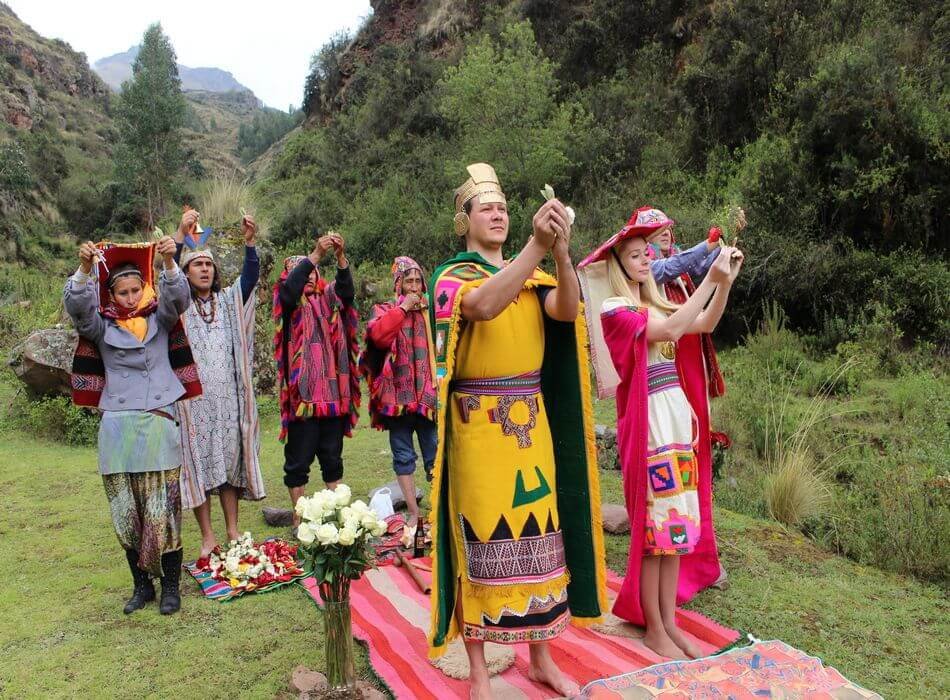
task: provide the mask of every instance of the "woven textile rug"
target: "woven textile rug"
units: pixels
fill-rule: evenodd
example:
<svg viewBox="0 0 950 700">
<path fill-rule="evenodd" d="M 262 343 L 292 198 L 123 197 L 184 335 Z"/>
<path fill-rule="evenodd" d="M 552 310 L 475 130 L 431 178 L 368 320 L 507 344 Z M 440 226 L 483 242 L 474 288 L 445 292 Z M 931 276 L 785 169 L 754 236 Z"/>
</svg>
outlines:
<svg viewBox="0 0 950 700">
<path fill-rule="evenodd" d="M 732 649 L 716 656 L 686 662 L 682 661 L 667 662 L 634 672 L 595 681 L 583 688 L 581 697 L 596 700 L 628 699 L 697 700 L 728 698 L 732 700 L 759 700 L 766 698 L 813 700 L 825 699 L 846 700 L 881 699 L 879 695 L 854 684 L 832 667 L 824 666 L 821 661 L 780 641 L 759 641 L 749 646 Z"/>
<path fill-rule="evenodd" d="M 426 636 L 429 626 L 429 600 L 402 568 L 384 566 L 370 571 L 351 586 L 352 619 L 354 636 L 368 645 L 371 665 L 397 698 L 469 698 L 467 681 L 448 678 L 428 660 Z M 572 627 L 552 643 L 552 654 L 562 670 L 582 686 L 595 680 L 623 674 L 657 664 L 661 659 L 630 634 L 621 636 Z M 547 687 L 532 682 L 527 675 L 529 658 L 527 644 L 515 645 L 516 658 L 512 666 L 491 680 L 497 699 L 556 697 Z M 705 653 L 711 654 L 735 641 L 740 635 L 692 611 L 678 611 L 679 622 Z M 320 600 L 314 580 L 310 578 L 300 581 L 318 604 Z M 429 582 L 429 559 L 414 560 L 425 582 Z M 621 579 L 610 573 L 607 584 L 614 596 L 619 589 Z"/>
</svg>

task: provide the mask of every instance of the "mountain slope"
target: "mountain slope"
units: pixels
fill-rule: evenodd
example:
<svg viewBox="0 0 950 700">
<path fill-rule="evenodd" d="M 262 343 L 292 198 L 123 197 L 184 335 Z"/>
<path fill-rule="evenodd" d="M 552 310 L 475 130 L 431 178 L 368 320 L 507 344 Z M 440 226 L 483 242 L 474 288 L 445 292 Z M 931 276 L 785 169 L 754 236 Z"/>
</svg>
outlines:
<svg viewBox="0 0 950 700">
<path fill-rule="evenodd" d="M 250 91 L 234 92 L 190 91 L 185 93 L 189 111 L 185 133 L 185 144 L 194 154 L 208 175 L 225 177 L 235 174 L 242 178 L 245 174 L 245 168 L 238 156 L 238 133 L 242 124 L 250 124 L 255 116 L 268 111 Z"/>
<path fill-rule="evenodd" d="M 220 68 L 208 67 L 193 68 L 178 64 L 179 75 L 183 91 L 236 92 L 252 92 L 248 88 L 235 79 L 231 73 Z M 119 91 L 123 82 L 131 78 L 133 63 L 139 52 L 139 46 L 133 46 L 127 51 L 99 59 L 93 65 L 93 69 L 114 91 Z"/>
<path fill-rule="evenodd" d="M 46 39 L 20 20 L 10 8 L 0 2 L 0 257 L 28 259 L 40 240 L 48 242 L 51 231 L 88 235 L 103 228 L 113 215 L 110 185 L 113 178 L 112 149 L 118 138 L 112 105 L 116 93 L 89 65 L 86 56 L 60 40 Z M 247 173 L 239 155 L 239 129 L 275 112 L 263 106 L 254 94 L 221 69 L 183 69 L 183 86 L 209 88 L 183 91 L 189 108 L 183 136 L 191 173 L 197 177 L 234 176 L 243 178 Z M 118 80 L 116 70 L 124 61 L 107 62 L 105 73 L 108 80 Z M 134 52 L 126 52 L 124 63 L 129 71 Z"/>
<path fill-rule="evenodd" d="M 4 241 L 1 254 L 21 257 L 31 244 L 24 228 L 42 221 L 60 221 L 58 193 L 79 177 L 87 180 L 107 177 L 111 170 L 111 145 L 116 139 L 116 132 L 110 112 L 111 95 L 108 87 L 89 67 L 85 57 L 63 41 L 45 39 L 22 22 L 9 7 L 0 3 L 0 144 L 3 176 L 0 186 L 0 238 Z"/>
</svg>

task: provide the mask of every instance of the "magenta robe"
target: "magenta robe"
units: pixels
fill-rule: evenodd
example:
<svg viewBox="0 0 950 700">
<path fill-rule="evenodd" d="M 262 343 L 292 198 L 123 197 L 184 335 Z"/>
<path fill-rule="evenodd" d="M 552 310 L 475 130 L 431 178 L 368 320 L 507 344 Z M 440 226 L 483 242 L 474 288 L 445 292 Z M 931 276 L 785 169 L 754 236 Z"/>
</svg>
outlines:
<svg viewBox="0 0 950 700">
<path fill-rule="evenodd" d="M 647 340 L 646 335 L 647 309 L 630 306 L 612 309 L 601 314 L 604 338 L 620 380 L 616 395 L 617 409 L 618 451 L 623 476 L 625 501 L 631 524 L 631 537 L 626 576 L 613 608 L 614 614 L 641 626 L 645 623 L 640 601 L 640 572 L 644 546 L 647 486 L 646 466 L 647 462 Z M 700 501 L 701 533 L 699 544 L 691 554 L 681 555 L 676 604 L 682 604 L 716 581 L 719 575 L 718 553 L 712 516 L 711 489 L 712 480 L 708 412 L 697 413 L 699 424 L 699 448 L 696 453 L 699 464 L 698 496 Z M 705 377 L 701 355 L 697 352 L 695 357 L 677 358 L 681 385 L 686 388 L 683 372 L 697 369 Z"/>
</svg>

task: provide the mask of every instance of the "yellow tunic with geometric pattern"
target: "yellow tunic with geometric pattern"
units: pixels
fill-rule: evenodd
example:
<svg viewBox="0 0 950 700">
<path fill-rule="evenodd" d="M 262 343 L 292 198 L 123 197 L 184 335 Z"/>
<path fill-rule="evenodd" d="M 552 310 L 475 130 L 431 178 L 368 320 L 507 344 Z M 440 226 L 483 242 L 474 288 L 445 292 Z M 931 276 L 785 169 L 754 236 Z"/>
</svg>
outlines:
<svg viewBox="0 0 950 700">
<path fill-rule="evenodd" d="M 439 438 L 432 492 L 433 585 L 430 656 L 439 656 L 453 637 L 502 643 L 533 642 L 554 638 L 571 622 L 582 625 L 599 621 L 606 607 L 600 501 L 586 352 L 586 329 L 581 316 L 576 323 L 555 322 L 544 315 L 539 290 L 556 287 L 554 278 L 538 270 L 527 280 L 515 301 L 490 321 L 466 322 L 461 317 L 461 298 L 499 270 L 475 253 L 462 253 L 436 270 L 429 287 L 439 400 L 438 428 Z M 456 601 L 461 601 L 462 620 L 456 616 Z M 552 426 L 557 425 L 557 440 L 552 439 Z"/>
<path fill-rule="evenodd" d="M 505 643 L 546 640 L 558 635 L 569 622 L 566 589 L 568 577 L 556 498 L 556 478 L 552 440 L 540 386 L 540 373 L 544 351 L 543 317 L 537 289 L 523 289 L 514 303 L 490 321 L 466 324 L 457 349 L 454 383 L 449 389 L 447 459 L 453 563 L 459 575 L 465 638 Z"/>
</svg>

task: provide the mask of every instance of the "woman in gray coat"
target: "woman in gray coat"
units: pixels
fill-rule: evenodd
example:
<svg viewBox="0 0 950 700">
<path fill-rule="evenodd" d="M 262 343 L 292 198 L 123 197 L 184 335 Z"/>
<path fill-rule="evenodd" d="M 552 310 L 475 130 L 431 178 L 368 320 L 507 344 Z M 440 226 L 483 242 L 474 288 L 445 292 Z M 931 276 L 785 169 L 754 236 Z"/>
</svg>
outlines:
<svg viewBox="0 0 950 700">
<path fill-rule="evenodd" d="M 187 373 L 174 369 L 176 348 L 181 346 L 179 318 L 191 301 L 189 284 L 174 262 L 175 242 L 166 236 L 155 244 L 99 247 L 88 241 L 79 247 L 80 268 L 67 280 L 63 300 L 81 338 L 74 363 L 73 392 L 77 403 L 96 406 L 103 412 L 98 441 L 99 471 L 103 479 L 116 534 L 126 553 L 135 588 L 123 611 L 128 615 L 156 598 L 152 577 L 160 577 L 162 585 L 160 612 L 167 615 L 180 609 L 179 583 L 182 560 L 180 475 L 181 449 L 174 402 L 186 394 Z M 151 284 L 153 251 L 163 258 L 157 296 Z"/>
</svg>

